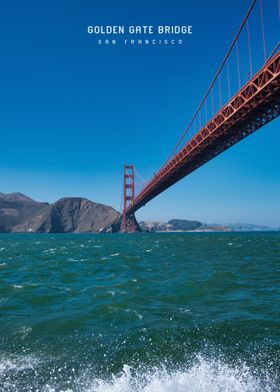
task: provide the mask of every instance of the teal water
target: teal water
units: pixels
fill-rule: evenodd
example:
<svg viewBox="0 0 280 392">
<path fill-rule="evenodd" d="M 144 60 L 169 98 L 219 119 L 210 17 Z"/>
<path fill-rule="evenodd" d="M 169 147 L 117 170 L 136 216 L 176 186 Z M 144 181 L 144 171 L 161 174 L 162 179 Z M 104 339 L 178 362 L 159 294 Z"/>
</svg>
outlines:
<svg viewBox="0 0 280 392">
<path fill-rule="evenodd" d="M 7 234 L 0 237 L 0 391 L 158 392 L 280 391 L 280 233 L 178 233 L 172 234 L 94 235 L 59 235 Z"/>
</svg>

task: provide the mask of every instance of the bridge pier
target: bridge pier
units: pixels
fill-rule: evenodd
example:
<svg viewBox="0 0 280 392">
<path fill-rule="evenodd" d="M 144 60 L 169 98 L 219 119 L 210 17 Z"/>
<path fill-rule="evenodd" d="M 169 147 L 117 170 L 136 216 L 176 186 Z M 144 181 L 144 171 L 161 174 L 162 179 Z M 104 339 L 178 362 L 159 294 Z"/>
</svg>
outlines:
<svg viewBox="0 0 280 392">
<path fill-rule="evenodd" d="M 132 204 L 133 206 L 135 195 L 135 184 L 134 165 L 124 165 L 123 189 L 123 213 L 120 228 L 120 232 L 132 233 L 133 232 L 140 231 L 140 228 L 135 218 L 134 213 L 126 213 L 128 205 Z"/>
<path fill-rule="evenodd" d="M 134 215 L 134 214 L 127 215 L 126 213 L 123 213 L 122 218 L 122 220 L 120 228 L 120 232 L 125 233 L 133 233 L 141 230 L 140 229 L 140 228 L 136 219 Z"/>
</svg>

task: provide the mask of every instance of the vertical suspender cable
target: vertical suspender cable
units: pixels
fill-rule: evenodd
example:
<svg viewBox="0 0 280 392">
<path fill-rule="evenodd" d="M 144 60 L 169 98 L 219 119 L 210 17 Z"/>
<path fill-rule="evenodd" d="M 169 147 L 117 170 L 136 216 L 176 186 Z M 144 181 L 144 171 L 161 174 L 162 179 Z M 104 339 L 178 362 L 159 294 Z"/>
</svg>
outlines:
<svg viewBox="0 0 280 392">
<path fill-rule="evenodd" d="M 221 85 L 221 80 L 220 73 L 218 77 L 219 92 L 219 97 L 220 109 L 222 106 L 222 100 Z"/>
<path fill-rule="evenodd" d="M 139 173 L 136 168 L 137 167 L 134 167 L 134 171 L 136 175 L 140 181 L 140 183 L 145 184 L 148 182 L 148 181 L 143 178 Z"/>
<path fill-rule="evenodd" d="M 253 74 L 252 69 L 252 60 L 251 45 L 250 32 L 249 21 L 248 19 L 246 23 L 247 29 L 248 46 L 249 62 L 250 72 L 250 76 L 251 78 Z"/>
<path fill-rule="evenodd" d="M 266 45 L 265 36 L 264 25 L 263 8 L 262 0 L 258 0 L 260 1 L 260 13 L 261 23 L 262 37 L 263 45 L 264 57 L 264 61 L 265 63 L 267 58 L 266 53 Z"/>
<path fill-rule="evenodd" d="M 241 88 L 241 84 L 240 71 L 240 66 L 239 55 L 238 40 L 236 42 L 236 53 L 237 67 L 238 83 L 239 90 Z"/>
<path fill-rule="evenodd" d="M 206 124 L 208 120 L 208 116 L 207 103 L 207 99 L 206 99 L 204 104 L 205 108 L 205 122 Z"/>
<path fill-rule="evenodd" d="M 230 83 L 230 79 L 229 64 L 229 59 L 227 59 L 227 74 L 228 90 L 228 98 L 230 101 L 231 95 Z"/>
<path fill-rule="evenodd" d="M 217 79 L 219 74 L 223 67 L 228 57 L 244 26 L 251 13 L 252 10 L 257 0 L 252 0 L 251 6 L 250 6 L 248 11 L 245 16 L 229 48 L 221 64 L 216 73 L 205 94 L 195 113 L 192 118 L 176 145 L 167 159 L 162 166 L 163 167 L 167 161 L 169 161 L 174 154 L 181 142 L 185 136 L 185 135 L 190 128 L 194 120 L 203 104 L 214 84 Z"/>
<path fill-rule="evenodd" d="M 214 116 L 214 99 L 213 88 L 212 86 L 211 93 L 211 100 L 212 106 L 211 104 L 212 108 L 212 116 Z"/>
</svg>

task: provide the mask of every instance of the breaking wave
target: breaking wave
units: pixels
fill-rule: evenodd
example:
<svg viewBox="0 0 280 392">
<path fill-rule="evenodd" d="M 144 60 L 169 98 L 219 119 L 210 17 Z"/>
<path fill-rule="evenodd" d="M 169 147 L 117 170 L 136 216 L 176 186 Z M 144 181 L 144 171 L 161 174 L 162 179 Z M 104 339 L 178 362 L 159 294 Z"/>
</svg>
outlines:
<svg viewBox="0 0 280 392">
<path fill-rule="evenodd" d="M 125 365 L 120 373 L 105 379 L 95 377 L 92 369 L 85 369 L 80 375 L 66 374 L 60 369 L 53 368 L 48 375 L 49 379 L 43 383 L 38 378 L 40 361 L 33 357 L 9 359 L 0 363 L 0 383 L 6 387 L 0 391 L 20 391 L 67 392 L 277 392 L 277 382 L 268 371 L 261 374 L 251 369 L 244 363 L 234 367 L 228 365 L 218 360 L 207 360 L 199 355 L 193 364 L 187 367 L 169 371 L 166 365 L 149 369 L 138 367 L 138 369 Z M 61 371 L 61 378 L 56 374 Z"/>
</svg>

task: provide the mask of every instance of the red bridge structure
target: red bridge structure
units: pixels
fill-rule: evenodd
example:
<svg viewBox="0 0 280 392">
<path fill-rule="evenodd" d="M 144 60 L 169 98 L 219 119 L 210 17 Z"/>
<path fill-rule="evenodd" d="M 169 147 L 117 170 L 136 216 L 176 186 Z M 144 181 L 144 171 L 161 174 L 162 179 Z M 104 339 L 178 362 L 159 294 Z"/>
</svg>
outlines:
<svg viewBox="0 0 280 392">
<path fill-rule="evenodd" d="M 135 197 L 134 178 L 134 165 L 125 165 L 124 174 L 123 197 L 124 202 L 121 231 L 126 232 L 134 232 L 137 228 L 134 213 L 148 202 L 177 182 L 201 166 L 277 117 L 280 113 L 280 52 L 279 35 L 280 0 L 275 0 L 275 9 L 272 8 L 274 0 L 269 0 L 269 6 L 277 18 L 278 28 L 274 33 L 274 44 L 269 56 L 267 56 L 268 43 L 265 34 L 265 16 L 262 0 L 254 0 L 251 5 L 237 33 L 216 74 L 188 126 L 166 162 L 140 192 Z M 258 30 L 259 36 L 256 43 L 256 31 L 252 42 L 251 35 L 252 28 L 256 29 L 256 22 L 253 17 L 259 22 Z M 257 71 L 253 73 L 253 56 L 256 63 Z M 246 50 L 241 51 L 242 44 L 246 38 Z M 253 54 L 253 46 L 257 44 L 257 50 Z M 243 83 L 242 77 L 246 78 Z"/>
</svg>

